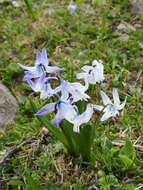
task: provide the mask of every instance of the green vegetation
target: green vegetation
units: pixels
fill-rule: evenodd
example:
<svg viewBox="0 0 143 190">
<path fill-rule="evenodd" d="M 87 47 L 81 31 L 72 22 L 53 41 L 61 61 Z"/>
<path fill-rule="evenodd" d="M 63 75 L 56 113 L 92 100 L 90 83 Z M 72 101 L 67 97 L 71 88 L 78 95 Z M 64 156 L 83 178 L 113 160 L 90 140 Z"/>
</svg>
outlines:
<svg viewBox="0 0 143 190">
<path fill-rule="evenodd" d="M 0 159 L 5 155 L 6 151 L 19 144 L 27 139 L 33 139 L 32 142 L 24 145 L 12 156 L 0 170 L 0 189 L 5 190 L 54 190 L 58 189 L 65 190 L 71 189 L 78 190 L 82 190 L 90 188 L 108 190 L 112 189 L 123 190 L 134 190 L 143 184 L 143 147 L 142 143 L 143 133 L 143 61 L 143 18 L 135 15 L 131 15 L 128 1 L 119 0 L 115 1 L 106 0 L 89 2 L 80 0 L 76 2 L 78 7 L 76 13 L 72 15 L 67 12 L 67 6 L 70 1 L 53 0 L 33 0 L 26 4 L 22 1 L 20 7 L 16 8 L 9 2 L 2 3 L 0 11 L 0 40 L 1 44 L 0 49 L 0 79 L 11 91 L 16 97 L 19 103 L 20 108 L 16 116 L 15 123 L 11 126 L 5 126 L 4 131 L 0 131 Z M 120 95 L 123 100 L 126 94 L 128 96 L 127 103 L 123 115 L 116 122 L 109 120 L 106 124 L 99 122 L 99 118 L 94 118 L 96 122 L 94 127 L 95 137 L 90 163 L 84 163 L 80 158 L 74 159 L 68 155 L 65 149 L 61 143 L 49 133 L 45 137 L 42 128 L 47 126 L 40 122 L 34 115 L 35 112 L 31 104 L 31 99 L 38 109 L 47 102 L 40 101 L 38 96 L 32 92 L 28 85 L 22 82 L 23 72 L 16 63 L 30 65 L 34 63 L 34 53 L 37 49 L 40 50 L 45 46 L 49 58 L 59 66 L 65 68 L 66 72 L 61 73 L 68 81 L 73 81 L 76 74 L 84 64 L 90 63 L 94 59 L 103 60 L 106 75 L 107 73 L 108 86 L 105 82 L 105 89 L 111 91 L 112 87 L 116 87 L 120 89 Z M 123 21 L 129 23 L 136 29 L 127 34 L 129 39 L 125 40 L 115 32 L 118 25 Z M 98 93 L 93 88 L 91 95 L 95 102 L 98 97 Z"/>
</svg>

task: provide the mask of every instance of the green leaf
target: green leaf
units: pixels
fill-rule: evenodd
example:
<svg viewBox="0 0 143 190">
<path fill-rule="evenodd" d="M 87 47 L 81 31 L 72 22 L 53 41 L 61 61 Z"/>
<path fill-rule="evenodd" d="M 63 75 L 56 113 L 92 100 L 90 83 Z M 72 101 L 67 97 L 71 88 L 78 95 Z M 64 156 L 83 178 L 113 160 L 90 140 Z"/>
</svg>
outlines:
<svg viewBox="0 0 143 190">
<path fill-rule="evenodd" d="M 125 155 L 119 155 L 120 159 L 124 164 L 126 168 L 130 168 L 128 167 L 132 166 L 133 162 L 133 160 L 132 160 Z"/>
<path fill-rule="evenodd" d="M 39 189 L 38 186 L 37 181 L 34 180 L 32 176 L 31 176 L 29 172 L 25 172 L 25 178 L 26 186 L 26 190 L 38 190 Z"/>
<path fill-rule="evenodd" d="M 90 159 L 91 152 L 91 148 L 93 141 L 94 134 L 94 130 L 93 126 L 89 125 L 85 125 L 82 127 L 81 128 L 79 136 L 79 147 L 82 157 L 84 161 L 89 161 Z"/>
<path fill-rule="evenodd" d="M 133 166 L 135 158 L 136 158 L 136 155 L 135 150 L 130 140 L 126 139 L 125 145 L 124 145 L 119 154 L 120 161 L 121 160 L 124 164 L 126 168 L 128 168 L 132 166 Z"/>
<path fill-rule="evenodd" d="M 123 147 L 120 152 L 121 155 L 125 155 L 129 158 L 132 159 L 136 159 L 134 158 L 136 157 L 135 150 L 130 140 L 128 139 L 126 139 L 125 145 Z"/>
<path fill-rule="evenodd" d="M 93 0 L 93 4 L 94 3 L 100 6 L 103 5 L 104 5 L 108 2 L 105 0 Z"/>
<path fill-rule="evenodd" d="M 61 185 L 57 183 L 49 182 L 48 182 L 44 185 L 40 185 L 42 186 L 38 189 L 41 190 L 57 190 L 61 189 Z"/>
<path fill-rule="evenodd" d="M 99 182 L 101 186 L 103 189 L 104 190 L 110 190 L 111 186 L 114 187 L 116 187 L 118 185 L 118 181 L 116 177 L 113 175 L 106 175 L 108 176 L 104 176 L 99 179 Z"/>
<path fill-rule="evenodd" d="M 24 0 L 25 3 L 28 11 L 31 15 L 33 19 L 36 19 L 36 15 L 34 11 L 33 12 L 32 0 Z"/>
<path fill-rule="evenodd" d="M 71 124 L 68 122 L 64 120 L 61 125 L 62 130 L 67 140 L 69 145 L 69 150 L 68 148 L 69 153 L 76 157 L 79 156 L 79 134 L 74 132 L 73 133 L 73 128 Z"/>
<path fill-rule="evenodd" d="M 52 134 L 61 142 L 68 148 L 68 143 L 65 136 L 59 127 L 52 125 L 48 120 L 48 118 L 44 117 L 37 116 L 39 117 L 36 117 L 40 120 L 43 125 L 47 127 Z"/>
</svg>

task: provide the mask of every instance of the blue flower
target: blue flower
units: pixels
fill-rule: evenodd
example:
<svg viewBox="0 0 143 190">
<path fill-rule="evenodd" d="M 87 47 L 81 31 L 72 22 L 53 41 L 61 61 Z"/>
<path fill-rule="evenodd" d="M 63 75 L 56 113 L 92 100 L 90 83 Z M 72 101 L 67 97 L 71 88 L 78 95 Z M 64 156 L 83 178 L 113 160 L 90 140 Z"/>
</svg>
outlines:
<svg viewBox="0 0 143 190">
<path fill-rule="evenodd" d="M 39 78 L 34 81 L 32 79 L 28 78 L 25 79 L 25 83 L 26 81 L 34 92 L 41 92 L 41 88 L 42 89 L 45 82 L 45 75 L 41 75 Z"/>
<path fill-rule="evenodd" d="M 50 112 L 57 111 L 56 115 L 53 121 L 53 124 L 58 125 L 60 124 L 63 119 L 65 119 L 70 122 L 74 119 L 73 118 L 77 115 L 76 109 L 70 102 L 70 100 L 62 99 L 58 100 L 57 102 L 48 104 L 46 105 L 38 111 L 35 115 L 41 116 L 39 115 L 44 115 Z"/>
<path fill-rule="evenodd" d="M 60 100 L 54 103 L 51 103 L 46 105 L 38 111 L 35 115 L 39 116 L 44 115 L 48 113 L 52 112 L 56 110 L 57 112 L 55 118 L 53 120 L 53 124 L 55 125 L 59 125 L 63 119 L 64 119 L 73 124 L 73 131 L 79 133 L 80 131 L 80 126 L 85 123 L 89 122 L 93 114 L 94 105 L 92 104 L 87 104 L 87 107 L 85 111 L 81 114 L 79 114 L 78 108 L 74 105 L 71 104 L 70 99 L 67 100 L 61 99 Z"/>
<path fill-rule="evenodd" d="M 34 66 L 25 66 L 21 64 L 19 64 L 21 68 L 22 68 L 26 71 L 25 72 L 24 80 L 35 78 L 37 78 L 44 74 L 49 73 L 58 73 L 61 69 L 59 67 L 55 66 L 49 66 L 49 61 L 47 57 L 46 49 L 44 47 L 40 53 L 39 51 L 36 55 L 35 64 Z"/>
<path fill-rule="evenodd" d="M 72 2 L 70 2 L 69 6 L 68 4 L 67 10 L 72 14 L 75 12 L 77 8 L 76 4 L 75 4 Z"/>
<path fill-rule="evenodd" d="M 57 86 L 54 90 L 51 86 L 51 80 L 58 80 L 58 78 L 54 77 L 45 77 L 45 75 L 43 75 L 34 81 L 33 80 L 28 78 L 27 80 L 26 78 L 26 81 L 35 93 L 36 92 L 40 92 L 40 99 L 44 99 L 49 98 L 54 95 L 55 95 L 59 92 L 59 88 Z"/>
</svg>

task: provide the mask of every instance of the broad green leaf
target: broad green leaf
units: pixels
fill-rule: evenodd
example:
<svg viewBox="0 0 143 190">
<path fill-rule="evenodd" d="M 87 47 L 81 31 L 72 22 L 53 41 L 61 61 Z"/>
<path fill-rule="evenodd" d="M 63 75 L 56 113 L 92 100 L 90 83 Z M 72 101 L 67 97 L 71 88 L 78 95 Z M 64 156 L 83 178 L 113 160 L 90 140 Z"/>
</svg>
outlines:
<svg viewBox="0 0 143 190">
<path fill-rule="evenodd" d="M 71 124 L 69 122 L 65 121 L 63 121 L 61 127 L 64 134 L 68 142 L 69 146 L 69 151 L 72 155 L 77 156 L 79 156 L 79 134 L 74 132 L 73 133 L 73 128 Z"/>
<path fill-rule="evenodd" d="M 94 133 L 94 129 L 93 126 L 89 125 L 85 125 L 82 127 L 81 128 L 79 136 L 79 146 L 80 152 L 84 161 L 89 161 L 91 152 L 91 146 L 93 142 Z"/>
<path fill-rule="evenodd" d="M 124 145 L 119 154 L 120 161 L 121 160 L 124 164 L 126 168 L 127 168 L 131 167 L 134 163 L 134 161 L 136 157 L 135 150 L 131 142 L 131 140 L 130 142 L 127 138 L 125 144 L 126 145 Z"/>
<path fill-rule="evenodd" d="M 110 190 L 111 187 L 116 187 L 118 185 L 118 181 L 116 177 L 113 175 L 106 175 L 108 176 L 104 176 L 99 179 L 99 182 L 101 186 L 103 189 L 104 190 Z"/>
<path fill-rule="evenodd" d="M 130 140 L 126 139 L 125 145 L 123 147 L 120 152 L 121 155 L 126 155 L 128 158 L 133 159 L 136 157 L 135 150 Z"/>
<path fill-rule="evenodd" d="M 120 159 L 124 164 L 126 168 L 130 168 L 128 167 L 132 166 L 133 162 L 133 160 L 132 160 L 128 157 L 125 155 L 119 155 Z"/>
</svg>

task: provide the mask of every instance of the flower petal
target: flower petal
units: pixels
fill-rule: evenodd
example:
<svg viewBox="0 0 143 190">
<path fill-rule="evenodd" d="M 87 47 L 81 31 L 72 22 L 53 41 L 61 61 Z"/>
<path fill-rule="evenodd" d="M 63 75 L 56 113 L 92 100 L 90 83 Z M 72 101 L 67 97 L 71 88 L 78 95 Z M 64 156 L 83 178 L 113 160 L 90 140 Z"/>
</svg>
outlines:
<svg viewBox="0 0 143 190">
<path fill-rule="evenodd" d="M 47 65 L 48 67 L 49 61 L 47 57 L 47 53 L 45 48 L 43 48 L 41 52 L 41 60 L 43 65 Z"/>
<path fill-rule="evenodd" d="M 41 53 L 39 52 L 37 52 L 35 56 L 35 66 L 41 64 L 42 64 L 41 59 Z"/>
<path fill-rule="evenodd" d="M 72 122 L 74 124 L 74 128 L 76 131 L 76 127 L 78 129 L 80 125 L 84 124 L 85 123 L 89 122 L 89 121 L 91 118 L 93 114 L 93 105 L 91 104 L 87 104 L 87 108 L 86 109 L 82 114 L 78 115 L 74 118 Z"/>
<path fill-rule="evenodd" d="M 101 60 L 97 61 L 98 60 L 93 60 L 92 63 L 93 68 L 95 66 L 104 68 L 103 67 L 103 62 Z"/>
<path fill-rule="evenodd" d="M 116 106 L 118 110 L 122 110 L 125 106 L 127 99 L 127 97 L 126 97 L 123 103 L 119 105 L 116 105 Z"/>
<path fill-rule="evenodd" d="M 104 107 L 100 105 L 95 105 L 94 103 L 93 108 L 99 111 L 102 111 Z"/>
<path fill-rule="evenodd" d="M 51 88 L 51 84 L 50 83 L 46 83 L 42 86 L 44 87 L 41 89 L 40 99 L 44 99 L 52 97 L 52 96 L 57 94 L 59 91 L 58 92 L 58 87 L 54 89 Z"/>
<path fill-rule="evenodd" d="M 82 85 L 82 84 L 76 82 L 74 83 L 69 83 L 67 87 L 67 89 L 72 96 L 73 98 L 73 102 L 76 102 L 80 100 L 85 100 L 86 102 L 88 98 L 89 100 L 90 96 L 88 96 L 85 92 L 87 89 L 87 87 Z"/>
<path fill-rule="evenodd" d="M 40 75 L 42 76 L 38 79 L 37 80 L 35 84 L 35 90 L 36 92 L 40 92 L 44 84 L 45 80 L 45 75 Z"/>
<path fill-rule="evenodd" d="M 76 77 L 78 80 L 87 78 L 88 76 L 88 74 L 84 72 L 82 73 L 80 73 L 76 74 Z"/>
<path fill-rule="evenodd" d="M 58 78 L 56 77 L 50 77 L 46 78 L 49 83 L 51 80 L 58 80 Z"/>
<path fill-rule="evenodd" d="M 113 88 L 113 91 L 112 91 L 114 103 L 115 105 L 119 105 L 120 103 L 119 94 L 118 93 L 118 89 L 117 88 Z"/>
<path fill-rule="evenodd" d="M 57 107 L 58 112 L 57 113 L 55 119 L 53 121 L 54 124 L 59 125 L 62 120 L 65 119 L 70 122 L 73 120 L 73 119 L 77 114 L 74 108 L 70 103 L 61 101 L 60 102 Z"/>
<path fill-rule="evenodd" d="M 28 71 L 24 71 L 24 76 L 23 81 L 26 81 L 33 78 L 33 74 L 32 73 Z"/>
<path fill-rule="evenodd" d="M 45 78 L 45 77 L 43 74 L 41 77 L 34 82 L 30 79 L 28 78 L 25 79 L 26 83 L 27 82 L 34 92 L 40 92 L 44 84 Z"/>
<path fill-rule="evenodd" d="M 55 110 L 56 103 L 51 103 L 46 105 L 38 111 L 35 115 L 40 116 L 40 115 L 44 115 Z"/>
<path fill-rule="evenodd" d="M 112 104 L 111 100 L 110 99 L 106 94 L 105 92 L 101 91 L 100 93 L 102 100 L 104 104 L 105 105 Z"/>
<path fill-rule="evenodd" d="M 112 117 L 112 113 L 110 112 L 105 112 L 101 118 L 100 121 L 103 121 L 101 122 L 105 121 L 111 117 Z"/>
<path fill-rule="evenodd" d="M 61 69 L 59 67 L 55 66 L 46 66 L 45 68 L 47 73 L 57 73 L 61 71 Z"/>
<path fill-rule="evenodd" d="M 26 66 L 19 63 L 17 64 L 23 69 L 28 71 L 33 72 L 35 71 L 35 67 L 33 66 Z"/>
<path fill-rule="evenodd" d="M 99 83 L 104 80 L 104 68 L 102 63 L 97 61 L 98 60 L 94 60 L 92 63 L 93 67 L 93 69 L 91 73 L 91 75 L 94 75 L 94 85 L 97 81 Z"/>
<path fill-rule="evenodd" d="M 47 77 L 49 78 L 45 78 L 45 83 L 44 83 L 40 92 L 41 92 L 40 97 L 40 99 L 45 99 L 50 97 L 58 93 L 57 88 L 53 89 L 51 87 L 50 81 L 53 80 L 57 80 L 57 78 L 55 77 Z"/>
<path fill-rule="evenodd" d="M 86 93 L 82 93 L 79 91 L 80 92 L 76 91 L 74 91 L 70 94 L 72 94 L 73 102 L 74 104 L 74 102 L 78 102 L 79 100 L 83 100 L 88 101 L 86 100 L 90 99 L 90 95 L 89 97 Z"/>
<path fill-rule="evenodd" d="M 27 79 L 26 81 L 33 91 L 35 92 L 35 84 L 31 79 Z"/>
<path fill-rule="evenodd" d="M 65 119 L 70 122 L 77 116 L 77 112 L 74 106 L 67 102 L 67 103 L 62 102 L 60 105 L 60 109 L 63 114 Z"/>
<path fill-rule="evenodd" d="M 69 96 L 69 93 L 63 88 L 62 87 L 61 94 L 61 100 L 64 101 L 68 100 Z"/>
<path fill-rule="evenodd" d="M 80 100 L 84 100 L 82 99 L 87 100 L 89 98 L 90 98 L 85 92 L 87 89 L 87 85 L 83 86 L 83 85 L 77 82 L 71 83 L 66 81 L 62 79 L 61 80 L 61 89 L 68 92 L 68 94 L 71 94 L 73 99 L 73 102 L 76 102 Z"/>
<path fill-rule="evenodd" d="M 81 70 L 85 72 L 89 73 L 93 68 L 94 67 L 86 65 L 82 67 Z"/>
<path fill-rule="evenodd" d="M 62 110 L 58 110 L 58 111 L 55 117 L 52 122 L 53 124 L 58 126 L 62 121 L 64 118 L 64 114 L 60 111 Z"/>
</svg>

